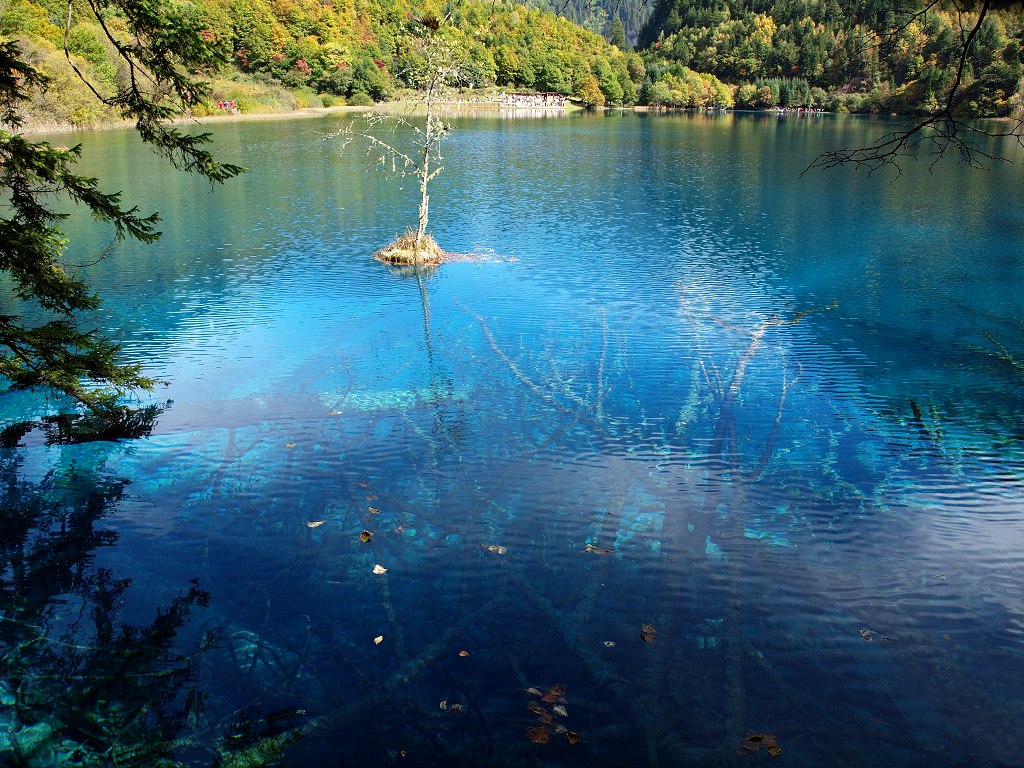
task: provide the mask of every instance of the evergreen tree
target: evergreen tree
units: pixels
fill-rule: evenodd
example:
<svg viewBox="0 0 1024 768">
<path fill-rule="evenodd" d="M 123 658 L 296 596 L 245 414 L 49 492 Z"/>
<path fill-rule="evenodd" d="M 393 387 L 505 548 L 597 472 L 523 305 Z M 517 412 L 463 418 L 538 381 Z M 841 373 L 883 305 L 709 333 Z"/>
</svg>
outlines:
<svg viewBox="0 0 1024 768">
<path fill-rule="evenodd" d="M 607 35 L 607 39 L 610 44 L 617 47 L 621 50 L 628 50 L 628 45 L 626 39 L 624 24 L 620 18 L 616 17 L 611 23 Z"/>
<path fill-rule="evenodd" d="M 31 92 L 47 88 L 47 79 L 27 61 L 16 41 L 0 39 L 0 187 L 7 202 L 4 218 L 0 218 L 0 268 L 10 277 L 15 297 L 45 320 L 33 324 L 9 310 L 0 316 L 0 376 L 16 389 L 42 388 L 65 394 L 86 409 L 120 423 L 131 420 L 131 411 L 122 403 L 126 392 L 154 385 L 138 366 L 118 363 L 118 345 L 94 329 L 82 326 L 81 314 L 95 310 L 101 303 L 85 281 L 67 270 L 63 263 L 66 241 L 58 225 L 66 215 L 55 211 L 51 199 L 58 195 L 85 206 L 96 218 L 112 225 L 117 238 L 131 237 L 150 244 L 159 237 L 156 214 L 146 216 L 122 203 L 119 193 L 101 192 L 98 180 L 74 173 L 81 147 L 61 150 L 44 141 L 30 141 L 20 130 L 24 123 L 23 111 Z M 209 134 L 185 135 L 166 122 L 205 94 L 204 86 L 194 75 L 198 68 L 225 61 L 227 47 L 211 33 L 195 6 L 148 0 L 90 0 L 83 5 L 122 61 L 118 91 L 108 96 L 90 82 L 95 97 L 134 123 L 142 139 L 176 167 L 199 174 L 217 183 L 242 172 L 240 167 L 217 162 L 205 148 Z M 65 34 L 65 48 L 70 44 L 70 34 Z"/>
</svg>

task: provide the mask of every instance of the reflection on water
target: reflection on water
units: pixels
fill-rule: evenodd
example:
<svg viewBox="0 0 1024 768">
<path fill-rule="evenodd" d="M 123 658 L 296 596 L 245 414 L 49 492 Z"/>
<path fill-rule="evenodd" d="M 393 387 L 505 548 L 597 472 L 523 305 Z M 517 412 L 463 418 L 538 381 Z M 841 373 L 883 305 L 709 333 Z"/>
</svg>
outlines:
<svg viewBox="0 0 1024 768">
<path fill-rule="evenodd" d="M 0 461 L 2 487 L 0 527 L 0 632 L 3 648 L 0 702 L 3 706 L 3 765 L 145 766 L 165 764 L 186 747 L 205 748 L 209 759 L 231 759 L 243 751 L 239 741 L 228 741 L 225 723 L 215 729 L 206 721 L 207 695 L 196 686 L 195 677 L 200 655 L 214 643 L 212 635 L 195 641 L 188 648 L 180 648 L 179 635 L 194 612 L 209 607 L 210 596 L 194 579 L 173 593 L 163 584 L 147 596 L 161 601 L 146 604 L 153 620 L 138 625 L 121 621 L 122 606 L 130 599 L 134 579 L 93 563 L 99 549 L 116 546 L 118 534 L 103 525 L 126 497 L 127 481 L 104 472 L 108 448 L 94 446 L 71 459 L 61 450 L 51 452 L 43 470 L 30 466 L 24 455 L 8 450 Z M 270 749 L 286 735 L 278 731 L 247 740 Z M 258 706 L 246 714 L 249 721 L 263 722 Z M 236 735 L 244 733 L 242 720 L 228 721 Z"/>
<path fill-rule="evenodd" d="M 556 120 L 459 119 L 446 151 L 449 167 L 432 196 L 438 241 L 455 252 L 486 248 L 518 260 L 454 265 L 417 277 L 390 272 L 366 257 L 416 214 L 408 189 L 366 173 L 358 158 L 338 157 L 307 122 L 227 125 L 216 137 L 229 161 L 244 152 L 253 172 L 216 194 L 161 176 L 167 236 L 156 250 L 121 249 L 94 273 L 110 303 L 103 320 L 168 388 L 158 394 L 174 399 L 148 439 L 53 448 L 28 440 L 5 450 L 7 510 L 34 504 L 54 514 L 11 543 L 4 576 L 16 579 L 33 536 L 67 553 L 80 580 L 46 586 L 24 621 L 4 605 L 6 644 L 61 649 L 62 667 L 41 653 L 6 656 L 4 677 L 47 701 L 69 680 L 109 679 L 76 658 L 168 628 L 138 674 L 195 672 L 177 698 L 160 698 L 160 686 L 71 687 L 67 706 L 132 735 L 155 717 L 168 728 L 152 739 L 187 764 L 205 764 L 249 722 L 245 748 L 285 747 L 292 765 L 718 765 L 744 752 L 797 765 L 1021 765 L 1024 510 L 1019 323 L 1022 212 L 1009 204 L 1022 183 L 1012 174 L 921 176 L 909 170 L 897 187 L 845 172 L 797 179 L 815 152 L 877 127 L 857 121 L 582 115 Z M 86 161 L 134 172 L 121 180 L 144 197 L 159 166 L 107 134 Z M 46 747 L 104 743 L 61 712 L 47 720 Z M 4 417 L 21 422 L 37 405 L 23 396 L 0 401 Z M 93 499 L 88 525 L 70 525 L 78 503 L 52 489 Z M 7 731 L 5 747 L 42 720 L 40 713 Z M 145 713 L 126 725 L 107 711 Z M 957 196 L 931 194 L 939 181 Z"/>
</svg>

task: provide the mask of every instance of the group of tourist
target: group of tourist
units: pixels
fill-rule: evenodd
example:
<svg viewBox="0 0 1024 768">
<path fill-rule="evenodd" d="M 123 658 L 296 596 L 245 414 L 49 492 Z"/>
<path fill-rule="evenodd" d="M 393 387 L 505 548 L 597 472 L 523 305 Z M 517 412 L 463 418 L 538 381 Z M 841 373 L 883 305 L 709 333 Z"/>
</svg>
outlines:
<svg viewBox="0 0 1024 768">
<path fill-rule="evenodd" d="M 568 102 L 568 97 L 555 93 L 540 93 L 536 94 L 514 93 L 507 93 L 502 91 L 499 96 L 499 102 L 502 106 L 523 107 L 557 107 L 564 108 Z"/>
<path fill-rule="evenodd" d="M 237 102 L 233 100 L 218 100 L 216 103 L 217 108 L 230 112 L 237 109 Z"/>
<path fill-rule="evenodd" d="M 790 107 L 776 106 L 767 111 L 783 114 L 788 114 L 792 113 L 799 114 L 822 114 L 826 111 L 822 108 L 812 107 Z"/>
</svg>

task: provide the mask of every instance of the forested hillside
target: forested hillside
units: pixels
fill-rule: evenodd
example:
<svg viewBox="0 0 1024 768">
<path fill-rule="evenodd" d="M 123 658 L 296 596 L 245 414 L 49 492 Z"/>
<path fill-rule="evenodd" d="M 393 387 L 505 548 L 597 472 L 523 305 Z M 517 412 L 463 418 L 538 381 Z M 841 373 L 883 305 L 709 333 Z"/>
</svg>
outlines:
<svg viewBox="0 0 1024 768">
<path fill-rule="evenodd" d="M 222 47 L 226 66 L 203 74 L 212 84 L 212 101 L 193 105 L 195 112 L 216 111 L 218 102 L 229 102 L 242 111 L 259 111 L 325 104 L 365 104 L 385 99 L 414 81 L 418 65 L 413 40 L 429 26 L 452 41 L 466 65 L 466 92 L 485 87 L 547 91 L 575 96 L 586 104 L 634 104 L 646 74 L 641 57 L 609 44 L 600 34 L 589 32 L 557 14 L 506 2 L 463 2 L 443 10 L 434 4 L 401 0 L 198 0 L 161 3 L 164 12 L 199 19 L 209 40 Z M 67 4 L 62 0 L 0 0 L 0 36 L 18 39 L 28 60 L 53 79 L 48 90 L 33 102 L 36 122 L 49 116 L 85 126 L 103 119 L 103 108 L 65 59 L 65 31 L 73 64 L 100 94 L 116 92 L 123 77 L 108 37 L 125 34 L 119 19 L 112 15 L 101 25 L 89 14 L 73 15 L 67 31 Z"/>
<path fill-rule="evenodd" d="M 419 65 L 413 41 L 429 27 L 450 40 L 466 63 L 464 90 L 470 96 L 481 88 L 546 91 L 570 95 L 587 105 L 640 104 L 687 108 L 809 106 L 841 111 L 930 112 L 941 104 L 954 79 L 963 36 L 978 17 L 935 6 L 914 18 L 894 13 L 890 0 L 863 0 L 845 7 L 832 0 L 529 0 L 551 10 L 514 4 L 508 0 L 448 2 L 444 7 L 436 0 L 184 0 L 159 4 L 163 12 L 193 19 L 223 52 L 224 66 L 201 74 L 212 84 L 211 100 L 191 106 L 199 115 L 229 108 L 251 113 L 336 104 L 367 104 L 389 98 L 415 81 Z M 125 75 L 109 39 L 124 34 L 123 24 L 113 13 L 100 24 L 90 13 L 72 14 L 69 27 L 65 0 L 0 0 L 0 38 L 17 38 L 30 62 L 52 78 L 50 86 L 30 107 L 35 124 L 64 123 L 91 125 L 112 118 L 85 83 L 103 95 L 118 91 Z M 966 116 L 1005 115 L 1021 110 L 1024 16 L 1020 10 L 990 11 L 971 44 L 957 111 Z M 649 2 L 657 2 L 639 33 L 639 53 L 628 40 Z M 64 56 L 65 41 L 81 78 Z M 576 18 L 592 29 L 584 29 L 565 16 Z"/>
<path fill-rule="evenodd" d="M 716 75 L 734 86 L 737 107 L 824 106 L 842 111 L 930 112 L 940 106 L 954 81 L 958 56 L 978 17 L 976 13 L 957 11 L 954 5 L 915 6 L 900 13 L 894 0 L 865 0 L 841 5 L 837 0 L 659 0 L 638 41 L 650 51 L 650 68 L 686 66 Z M 967 116 L 1006 115 L 1021 107 L 1022 46 L 1024 42 L 1024 16 L 1019 5 L 988 12 L 969 48 L 958 111 Z"/>
<path fill-rule="evenodd" d="M 530 0 L 524 4 L 548 10 L 571 20 L 590 31 L 601 33 L 612 43 L 622 43 L 619 47 L 634 47 L 637 42 L 640 32 L 647 22 L 656 4 L 656 0 Z M 616 39 L 621 31 L 621 38 Z"/>
</svg>

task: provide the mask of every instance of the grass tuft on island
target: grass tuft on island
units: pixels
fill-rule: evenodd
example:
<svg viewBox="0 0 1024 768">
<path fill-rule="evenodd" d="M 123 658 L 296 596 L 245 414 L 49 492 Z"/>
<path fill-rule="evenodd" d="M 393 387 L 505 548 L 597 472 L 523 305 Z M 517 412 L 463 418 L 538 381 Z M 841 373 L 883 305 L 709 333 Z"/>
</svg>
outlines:
<svg viewBox="0 0 1024 768">
<path fill-rule="evenodd" d="M 418 249 L 416 245 L 416 230 L 410 229 L 404 234 L 396 237 L 395 241 L 372 253 L 373 258 L 386 264 L 404 266 L 435 266 L 446 262 L 475 260 L 471 255 L 446 252 L 441 248 L 431 235 L 425 233 L 421 238 Z"/>
</svg>

